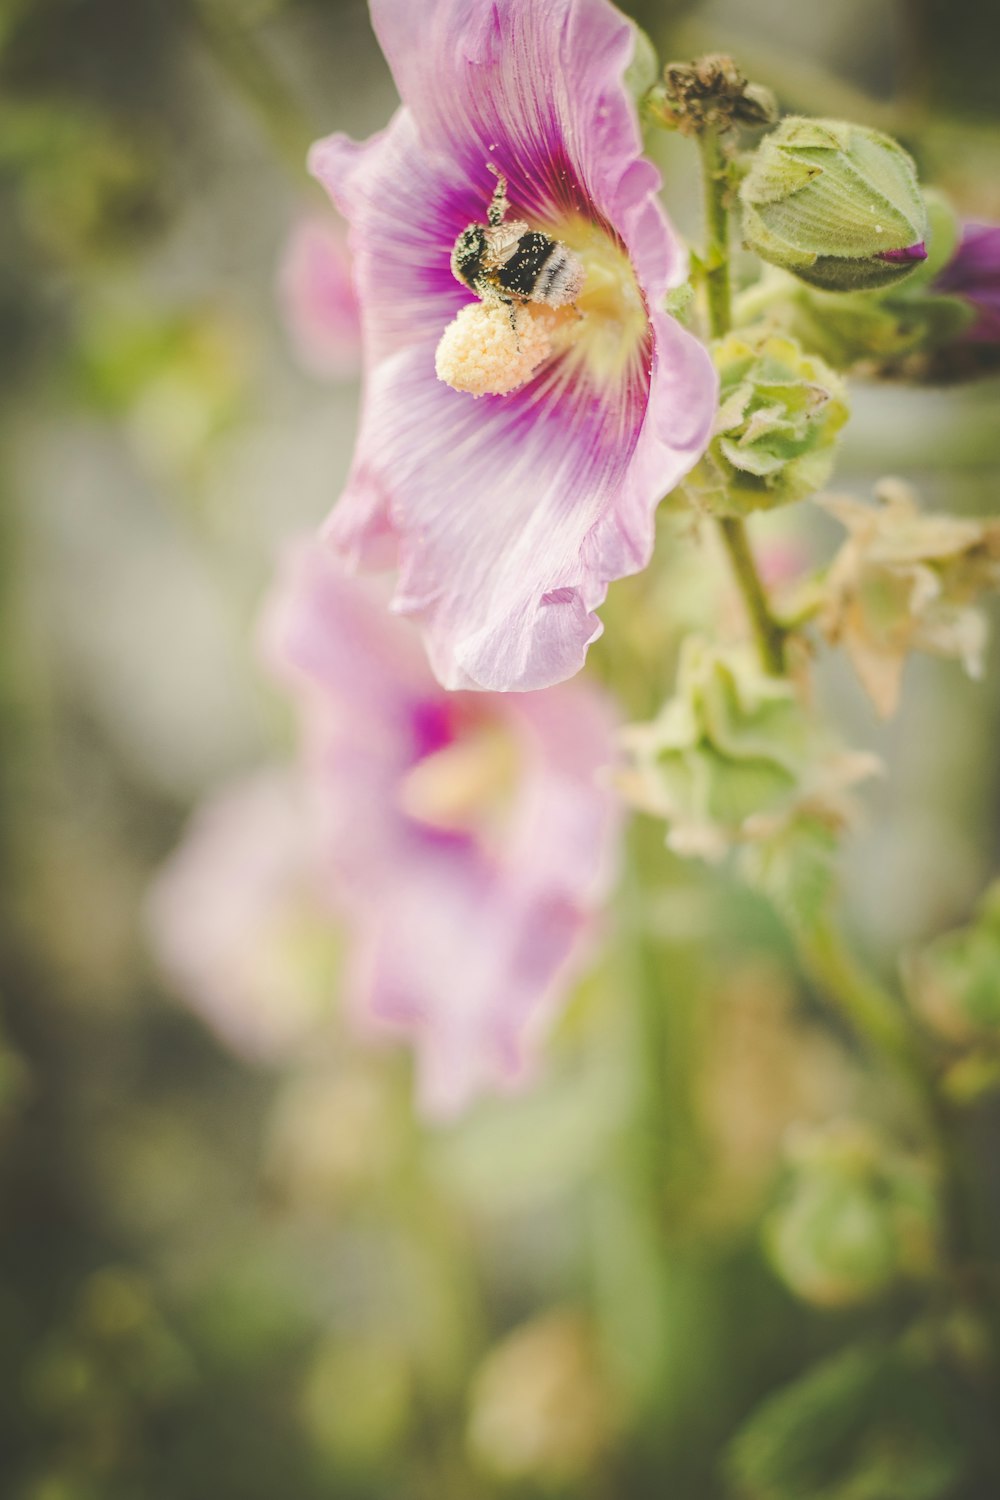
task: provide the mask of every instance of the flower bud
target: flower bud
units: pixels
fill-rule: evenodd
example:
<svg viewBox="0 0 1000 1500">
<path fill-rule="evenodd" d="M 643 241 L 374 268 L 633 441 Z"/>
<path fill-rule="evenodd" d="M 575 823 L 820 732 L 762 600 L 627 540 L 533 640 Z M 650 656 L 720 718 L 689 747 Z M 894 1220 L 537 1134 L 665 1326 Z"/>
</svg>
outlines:
<svg viewBox="0 0 1000 1500">
<path fill-rule="evenodd" d="M 720 861 L 731 847 L 768 841 L 807 818 L 833 831 L 851 821 L 853 805 L 848 789 L 874 771 L 872 757 L 845 752 L 805 710 L 789 681 L 764 675 L 747 652 L 723 650 L 690 635 L 682 647 L 676 692 L 651 722 L 626 726 L 621 737 L 626 762 L 617 780 L 627 802 L 667 822 L 667 846 L 681 855 Z"/>
<path fill-rule="evenodd" d="M 1000 879 L 988 889 L 971 924 L 940 935 L 909 959 L 906 968 L 907 987 L 923 1019 L 945 1038 L 955 1044 L 983 1043 L 994 1050 L 1000 1027 Z"/>
<path fill-rule="evenodd" d="M 805 1300 L 819 1306 L 842 1307 L 864 1303 L 884 1291 L 900 1276 L 924 1277 L 933 1267 L 937 1209 L 931 1184 L 920 1163 L 899 1156 L 871 1130 L 856 1122 L 840 1121 L 818 1130 L 794 1132 L 789 1144 L 789 1162 L 783 1193 L 764 1225 L 765 1244 L 774 1268 L 791 1289 Z"/>
<path fill-rule="evenodd" d="M 739 516 L 804 499 L 826 484 L 833 465 L 837 438 L 849 415 L 843 380 L 818 357 L 807 353 L 792 339 L 758 327 L 734 332 L 714 344 L 712 351 L 720 379 L 720 406 L 711 449 L 686 482 L 685 489 L 695 503 L 713 513 Z"/>
<path fill-rule="evenodd" d="M 975 344 L 1000 345 L 1000 225 L 967 222 L 962 227 L 960 240 L 953 256 L 935 282 L 935 290 L 961 297 L 973 312 L 974 319 L 963 332 L 964 339 Z"/>
<path fill-rule="evenodd" d="M 905 277 L 926 257 L 927 214 L 912 159 L 893 139 L 877 131 L 837 121 L 789 117 L 758 147 L 740 191 L 745 243 L 764 259 L 827 291 L 847 291 L 885 287 Z"/>
</svg>

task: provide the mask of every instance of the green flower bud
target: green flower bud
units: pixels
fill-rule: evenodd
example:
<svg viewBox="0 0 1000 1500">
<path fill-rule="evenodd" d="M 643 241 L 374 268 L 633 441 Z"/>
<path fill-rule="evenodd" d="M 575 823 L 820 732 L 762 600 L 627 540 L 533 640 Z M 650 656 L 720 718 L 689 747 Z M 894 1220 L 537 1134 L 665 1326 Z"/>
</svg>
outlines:
<svg viewBox="0 0 1000 1500">
<path fill-rule="evenodd" d="M 945 1038 L 960 1045 L 979 1042 L 989 1044 L 994 1052 L 1000 1032 L 1000 880 L 987 890 L 972 924 L 938 936 L 920 952 L 911 956 L 907 965 L 908 988 L 922 1016 Z"/>
<path fill-rule="evenodd" d="M 840 1122 L 821 1130 L 800 1133 L 790 1141 L 790 1159 L 782 1194 L 764 1225 L 765 1247 L 778 1274 L 800 1297 L 819 1306 L 838 1307 L 866 1302 L 888 1288 L 901 1275 L 925 1276 L 933 1267 L 937 1210 L 929 1179 L 919 1163 L 899 1157 L 868 1128 L 853 1122 Z"/>
<path fill-rule="evenodd" d="M 870 372 L 919 378 L 933 371 L 933 355 L 939 348 L 952 346 L 975 319 L 973 307 L 961 297 L 940 292 L 935 281 L 954 256 L 961 229 L 953 210 L 937 193 L 926 192 L 928 217 L 927 258 L 908 275 L 885 288 L 855 292 L 828 292 L 811 287 L 789 273 L 768 267 L 760 280 L 740 293 L 735 303 L 735 324 L 745 328 L 765 319 L 774 329 L 792 336 L 840 372 L 861 364 Z"/>
<path fill-rule="evenodd" d="M 690 635 L 682 648 L 676 693 L 650 723 L 629 726 L 622 732 L 627 765 L 620 775 L 622 793 L 636 806 L 667 821 L 667 846 L 680 854 L 720 860 L 732 846 L 768 841 L 805 818 L 836 829 L 850 820 L 853 810 L 849 788 L 876 769 L 871 756 L 848 753 L 830 741 L 803 707 L 789 681 L 765 676 L 746 654 L 714 647 Z"/>
<path fill-rule="evenodd" d="M 926 257 L 927 213 L 912 159 L 893 139 L 877 131 L 837 121 L 789 117 L 758 147 L 740 190 L 745 243 L 765 260 L 788 270 L 813 285 L 833 292 L 885 287 L 905 278 Z"/>
<path fill-rule="evenodd" d="M 819 358 L 803 351 L 793 339 L 758 328 L 731 333 L 713 346 L 713 356 L 720 375 L 720 407 L 710 452 L 685 483 L 685 493 L 700 507 L 718 515 L 742 515 L 804 499 L 825 484 L 833 466 L 836 440 L 849 415 L 844 381 Z"/>
</svg>

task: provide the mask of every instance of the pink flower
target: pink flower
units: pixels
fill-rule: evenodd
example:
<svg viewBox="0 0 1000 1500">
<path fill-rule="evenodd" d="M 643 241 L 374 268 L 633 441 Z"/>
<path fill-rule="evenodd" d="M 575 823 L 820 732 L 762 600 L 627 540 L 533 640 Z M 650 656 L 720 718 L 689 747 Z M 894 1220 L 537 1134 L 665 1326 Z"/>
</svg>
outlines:
<svg viewBox="0 0 1000 1500">
<path fill-rule="evenodd" d="M 349 379 L 359 374 L 361 363 L 360 313 L 345 232 L 333 217 L 317 217 L 302 218 L 291 231 L 281 262 L 278 289 L 284 319 L 299 361 L 307 371 L 326 378 Z"/>
<path fill-rule="evenodd" d="M 305 736 L 307 773 L 317 796 L 318 823 L 331 886 L 351 920 L 354 942 L 350 984 L 355 1004 L 378 1024 L 414 1038 L 422 1103 L 431 1114 L 453 1114 L 481 1090 L 512 1087 L 528 1076 L 540 1040 L 585 953 L 598 906 L 610 888 L 617 840 L 618 806 L 597 775 L 612 757 L 608 708 L 591 687 L 580 684 L 529 695 L 448 694 L 433 679 L 413 627 L 391 616 L 371 588 L 345 576 L 318 547 L 293 559 L 266 621 L 265 646 L 273 664 L 299 697 Z"/>
<path fill-rule="evenodd" d="M 621 78 L 635 45 L 632 26 L 604 0 L 371 0 L 373 21 L 404 101 L 387 128 L 362 146 L 335 135 L 314 146 L 310 166 L 350 222 L 365 346 L 365 400 L 358 443 L 346 491 L 328 524 L 327 539 L 352 565 L 399 566 L 394 609 L 420 619 L 436 676 L 447 688 L 533 689 L 575 674 L 602 626 L 594 613 L 612 580 L 644 568 L 652 553 L 654 507 L 700 456 L 708 440 L 716 403 L 716 377 L 705 349 L 664 311 L 664 296 L 686 276 L 686 256 L 658 201 L 659 173 L 643 156 L 635 109 Z M 457 279 L 450 264 L 457 237 L 471 224 L 483 225 L 498 179 L 507 180 L 508 224 L 543 233 L 566 249 L 573 305 L 488 305 Z"/>
<path fill-rule="evenodd" d="M 1000 345 L 1000 226 L 970 222 L 963 225 L 961 238 L 956 254 L 934 281 L 934 290 L 959 295 L 972 306 L 976 315 L 975 321 L 961 336 L 965 342 Z"/>
<path fill-rule="evenodd" d="M 291 773 L 273 768 L 231 783 L 197 809 L 181 842 L 153 883 L 146 908 L 152 949 L 179 994 L 234 1051 L 252 1060 L 283 1060 L 298 1053 L 323 1024 L 330 1009 L 332 983 L 331 910 L 319 877 L 321 868 L 304 790 Z"/>
</svg>

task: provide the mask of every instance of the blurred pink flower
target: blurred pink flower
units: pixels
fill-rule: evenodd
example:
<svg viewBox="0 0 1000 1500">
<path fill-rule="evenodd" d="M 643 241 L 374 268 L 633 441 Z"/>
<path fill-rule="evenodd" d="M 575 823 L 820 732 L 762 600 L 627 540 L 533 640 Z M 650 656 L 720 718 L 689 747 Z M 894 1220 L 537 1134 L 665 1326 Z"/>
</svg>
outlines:
<svg viewBox="0 0 1000 1500">
<path fill-rule="evenodd" d="M 299 360 L 309 372 L 326 378 L 349 379 L 359 375 L 361 366 L 360 312 L 352 275 L 351 259 L 344 228 L 331 216 L 302 218 L 294 227 L 287 242 L 279 270 L 279 296 L 285 322 Z"/>
<path fill-rule="evenodd" d="M 228 785 L 196 809 L 182 841 L 151 886 L 147 906 L 148 927 L 154 954 L 182 997 L 234 1051 L 253 1060 L 282 1060 L 295 1055 L 316 1032 L 329 1012 L 333 985 L 331 911 L 323 892 L 314 826 L 306 807 L 306 791 L 291 772 L 275 769 L 255 773 Z"/>
<path fill-rule="evenodd" d="M 960 296 L 971 304 L 976 314 L 976 320 L 960 337 L 966 342 L 1000 344 L 1000 225 L 969 222 L 963 225 L 961 238 L 956 253 L 934 282 L 934 290 Z"/>
<path fill-rule="evenodd" d="M 310 166 L 349 221 L 364 332 L 366 389 L 360 433 L 348 486 L 328 525 L 328 540 L 351 564 L 400 567 L 393 607 L 420 620 L 436 675 L 448 688 L 532 689 L 575 674 L 602 626 L 594 613 L 610 581 L 644 568 L 652 554 L 655 506 L 698 459 L 708 440 L 716 406 L 716 376 L 706 350 L 664 311 L 665 295 L 686 277 L 686 253 L 659 205 L 659 173 L 643 156 L 636 111 L 622 78 L 635 46 L 633 26 L 605 0 L 371 0 L 373 21 L 404 102 L 386 129 L 363 145 L 335 135 L 314 146 Z M 505 328 L 451 272 L 454 241 L 469 224 L 482 224 L 495 182 L 491 167 L 506 177 L 512 217 L 568 246 L 585 279 L 572 308 L 520 307 L 514 351 L 552 345 L 515 390 L 496 381 L 477 399 L 436 377 L 436 352 L 446 330 L 462 343 L 469 321 L 499 343 Z"/>
<path fill-rule="evenodd" d="M 540 1039 L 584 956 L 597 909 L 609 890 L 614 870 L 619 816 L 616 800 L 598 776 L 613 756 L 608 706 L 588 684 L 523 695 L 448 694 L 432 678 L 415 631 L 386 612 L 376 590 L 349 578 L 318 547 L 293 558 L 265 622 L 265 650 L 300 701 L 308 775 L 315 793 L 320 837 L 336 897 L 353 921 L 350 991 L 360 1014 L 414 1038 L 422 1106 L 433 1115 L 452 1115 L 482 1090 L 513 1087 L 527 1077 Z"/>
</svg>

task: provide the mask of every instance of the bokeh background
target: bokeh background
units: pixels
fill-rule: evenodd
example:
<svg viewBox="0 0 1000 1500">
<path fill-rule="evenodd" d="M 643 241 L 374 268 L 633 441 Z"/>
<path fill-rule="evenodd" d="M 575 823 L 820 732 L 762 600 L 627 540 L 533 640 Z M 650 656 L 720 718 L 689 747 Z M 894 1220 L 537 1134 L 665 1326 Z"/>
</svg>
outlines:
<svg viewBox="0 0 1000 1500">
<path fill-rule="evenodd" d="M 300 367 L 279 310 L 277 271 L 292 225 L 324 204 L 302 168 L 309 139 L 338 128 L 361 138 L 383 125 L 396 99 L 361 0 L 6 0 L 0 12 L 0 715 L 3 884 L 0 1065 L 0 1490 L 14 1500 L 362 1500 L 554 1495 L 707 1500 L 742 1491 L 772 1500 L 989 1500 L 961 1421 L 949 1426 L 949 1390 L 902 1400 L 929 1449 L 889 1479 L 859 1480 L 842 1442 L 766 1492 L 734 1477 L 731 1442 L 762 1401 L 873 1328 L 903 1326 L 919 1296 L 894 1264 L 834 1296 L 801 1247 L 768 1249 L 768 1226 L 792 1141 L 892 1119 L 890 1093 L 808 989 L 774 916 L 726 875 L 661 856 L 655 1021 L 635 1017 L 612 957 L 582 986 L 552 1044 L 549 1074 L 524 1099 L 480 1105 L 458 1124 L 428 1128 L 413 1119 L 406 1054 L 365 1048 L 333 1008 L 324 1038 L 293 1064 L 251 1064 L 232 1053 L 162 980 L 144 937 L 146 888 L 203 794 L 289 750 L 288 714 L 255 662 L 254 619 L 283 541 L 317 525 L 337 496 L 349 460 L 359 392 L 353 379 L 323 380 Z M 895 131 L 967 217 L 1000 220 L 1000 11 L 977 0 L 800 4 L 791 0 L 628 5 L 668 58 L 725 48 L 790 108 L 846 116 Z M 884 755 L 889 770 L 845 859 L 855 937 L 890 974 L 897 950 L 965 919 L 996 868 L 1000 828 L 1000 658 L 992 651 L 985 683 L 969 683 L 953 664 L 910 664 L 901 714 L 885 729 L 836 665 L 823 686 L 849 738 Z M 837 484 L 863 494 L 878 474 L 905 471 L 935 507 L 976 515 L 998 509 L 1000 384 L 859 387 Z M 671 213 L 696 237 L 698 189 L 689 142 L 660 140 Z M 988 1101 L 974 1113 L 973 1148 L 986 1189 L 999 1122 Z M 792 522 L 797 546 L 822 549 L 828 532 Z"/>
</svg>

